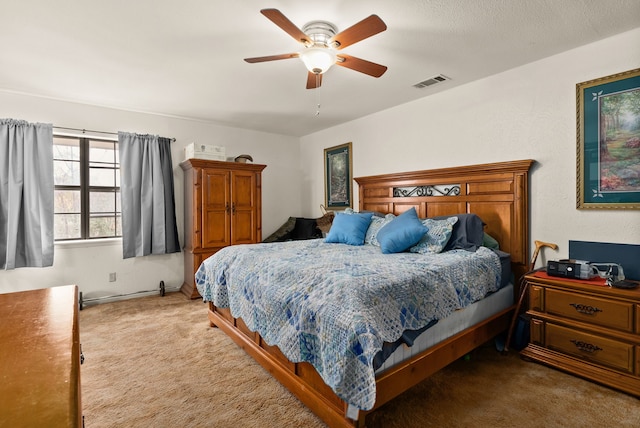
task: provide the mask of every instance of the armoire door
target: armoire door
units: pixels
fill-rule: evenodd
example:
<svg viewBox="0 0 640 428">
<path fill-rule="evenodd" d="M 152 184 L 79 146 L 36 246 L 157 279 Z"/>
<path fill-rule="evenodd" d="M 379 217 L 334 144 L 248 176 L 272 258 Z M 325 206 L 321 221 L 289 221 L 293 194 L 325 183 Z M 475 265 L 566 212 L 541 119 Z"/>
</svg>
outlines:
<svg viewBox="0 0 640 428">
<path fill-rule="evenodd" d="M 252 171 L 231 171 L 231 178 L 232 205 L 231 214 L 231 244 L 248 244 L 258 242 L 257 233 L 259 229 L 259 225 L 257 224 L 259 199 L 257 193 L 256 173 Z"/>
<path fill-rule="evenodd" d="M 218 248 L 230 245 L 231 241 L 229 232 L 230 228 L 231 199 L 229 175 L 229 171 L 210 169 L 206 168 L 202 170 L 202 222 L 201 226 L 202 234 L 202 249 Z"/>
</svg>

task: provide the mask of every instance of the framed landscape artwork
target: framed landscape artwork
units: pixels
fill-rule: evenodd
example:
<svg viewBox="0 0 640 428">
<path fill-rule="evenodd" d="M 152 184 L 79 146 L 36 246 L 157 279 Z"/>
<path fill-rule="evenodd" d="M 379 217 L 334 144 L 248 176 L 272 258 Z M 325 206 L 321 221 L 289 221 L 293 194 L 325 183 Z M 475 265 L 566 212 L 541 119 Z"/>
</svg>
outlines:
<svg viewBox="0 0 640 428">
<path fill-rule="evenodd" d="M 612 209 L 640 209 L 640 68 L 577 84 L 577 208 L 582 209 L 595 208 Z"/>
<path fill-rule="evenodd" d="M 325 208 L 333 210 L 338 210 L 352 207 L 353 202 L 352 197 L 352 143 L 350 142 L 345 144 L 324 149 L 325 194 Z"/>
</svg>

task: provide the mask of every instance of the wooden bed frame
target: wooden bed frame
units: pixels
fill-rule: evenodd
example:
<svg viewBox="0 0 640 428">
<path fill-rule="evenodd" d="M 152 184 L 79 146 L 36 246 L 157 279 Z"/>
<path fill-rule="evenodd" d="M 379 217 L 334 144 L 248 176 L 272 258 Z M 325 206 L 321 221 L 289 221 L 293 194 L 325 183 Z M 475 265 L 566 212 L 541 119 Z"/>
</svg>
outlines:
<svg viewBox="0 0 640 428">
<path fill-rule="evenodd" d="M 398 214 L 414 206 L 421 218 L 460 213 L 477 213 L 487 225 L 484 230 L 498 241 L 502 250 L 511 254 L 513 271 L 517 282 L 520 276 L 527 271 L 529 238 L 528 233 L 528 172 L 534 160 L 514 161 L 354 178 L 359 185 L 359 209 Z M 331 427 L 364 427 L 366 415 L 507 329 L 514 311 L 515 305 L 439 343 L 376 377 L 376 403 L 373 410 L 366 412 L 360 411 L 357 421 L 347 417 L 347 405 L 322 380 L 310 363 L 291 363 L 277 347 L 266 344 L 258 333 L 250 331 L 242 320 L 234 318 L 226 308 L 217 308 L 210 301 L 208 315 L 211 325 L 221 329 L 286 387 L 311 410 Z M 518 290 L 514 289 L 514 301 Z"/>
</svg>

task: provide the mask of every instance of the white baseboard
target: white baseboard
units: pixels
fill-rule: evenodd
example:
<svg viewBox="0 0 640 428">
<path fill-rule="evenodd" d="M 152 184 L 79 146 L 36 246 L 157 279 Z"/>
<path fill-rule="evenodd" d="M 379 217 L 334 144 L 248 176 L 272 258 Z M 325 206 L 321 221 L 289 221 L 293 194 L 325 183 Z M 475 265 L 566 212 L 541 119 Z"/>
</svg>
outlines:
<svg viewBox="0 0 640 428">
<path fill-rule="evenodd" d="M 112 295 L 97 297 L 88 297 L 90 298 L 83 297 L 83 293 L 80 292 L 80 307 L 81 311 L 85 307 L 97 304 L 107 303 L 117 301 L 127 300 L 129 299 L 149 296 L 156 295 L 161 296 L 161 289 L 159 288 L 155 290 L 148 290 L 116 295 Z M 180 291 L 180 287 L 165 287 L 165 293 L 178 292 Z"/>
</svg>

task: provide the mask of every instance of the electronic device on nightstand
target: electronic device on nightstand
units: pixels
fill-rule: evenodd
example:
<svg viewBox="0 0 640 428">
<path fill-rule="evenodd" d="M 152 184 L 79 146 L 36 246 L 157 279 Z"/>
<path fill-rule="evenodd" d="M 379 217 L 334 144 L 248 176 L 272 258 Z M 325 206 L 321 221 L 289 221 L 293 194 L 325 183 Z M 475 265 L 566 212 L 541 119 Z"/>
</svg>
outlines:
<svg viewBox="0 0 640 428">
<path fill-rule="evenodd" d="M 592 268 L 589 262 L 581 260 L 569 259 L 562 259 L 557 261 L 553 260 L 548 261 L 547 266 L 547 274 L 551 276 L 579 279 L 590 279 L 598 275 L 596 269 Z"/>
<path fill-rule="evenodd" d="M 581 279 L 586 280 L 600 276 L 599 277 L 606 279 L 607 285 L 619 288 L 636 288 L 639 283 L 631 281 L 626 281 L 623 268 L 620 264 L 614 263 L 588 262 L 589 261 L 570 259 L 562 259 L 556 261 L 552 260 L 548 261 L 546 271 L 547 275 L 572 279 Z"/>
</svg>

